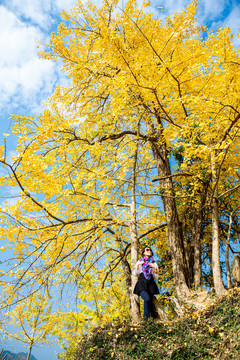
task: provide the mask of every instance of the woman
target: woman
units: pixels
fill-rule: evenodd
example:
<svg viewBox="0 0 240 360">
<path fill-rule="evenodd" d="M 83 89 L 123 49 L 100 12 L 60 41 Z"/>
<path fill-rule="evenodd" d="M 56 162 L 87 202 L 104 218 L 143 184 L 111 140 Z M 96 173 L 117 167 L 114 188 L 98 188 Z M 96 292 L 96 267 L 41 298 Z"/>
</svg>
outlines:
<svg viewBox="0 0 240 360">
<path fill-rule="evenodd" d="M 141 252 L 141 258 L 137 262 L 135 267 L 134 274 L 136 276 L 140 275 L 134 289 L 134 294 L 140 295 L 144 302 L 144 314 L 143 319 L 146 320 L 153 314 L 152 303 L 152 299 L 154 294 L 159 294 L 159 290 L 154 280 L 158 280 L 158 266 L 153 257 L 153 253 L 150 247 L 145 247 Z"/>
</svg>

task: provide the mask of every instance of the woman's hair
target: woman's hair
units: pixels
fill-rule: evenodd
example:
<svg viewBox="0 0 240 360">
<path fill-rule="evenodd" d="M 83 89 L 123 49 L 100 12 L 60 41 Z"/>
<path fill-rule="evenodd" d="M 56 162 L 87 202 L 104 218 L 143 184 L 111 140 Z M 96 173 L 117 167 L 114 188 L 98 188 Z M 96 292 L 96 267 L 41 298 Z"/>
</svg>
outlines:
<svg viewBox="0 0 240 360">
<path fill-rule="evenodd" d="M 141 250 L 140 254 L 142 258 L 144 255 L 145 249 L 147 248 L 151 249 L 151 256 L 155 255 L 154 254 L 150 246 L 146 246 Z"/>
</svg>

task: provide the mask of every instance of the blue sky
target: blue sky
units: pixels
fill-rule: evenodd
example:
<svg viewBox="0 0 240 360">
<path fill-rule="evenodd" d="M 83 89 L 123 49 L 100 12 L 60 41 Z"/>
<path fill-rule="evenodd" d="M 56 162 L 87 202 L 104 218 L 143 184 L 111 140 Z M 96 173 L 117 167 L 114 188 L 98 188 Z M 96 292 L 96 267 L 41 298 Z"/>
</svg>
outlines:
<svg viewBox="0 0 240 360">
<path fill-rule="evenodd" d="M 9 115 L 14 114 L 28 115 L 39 114 L 43 109 L 44 103 L 54 90 L 54 87 L 66 81 L 60 69 L 60 65 L 50 61 L 39 59 L 38 54 L 38 40 L 43 44 L 47 43 L 51 32 L 56 30 L 56 27 L 60 20 L 60 10 L 68 10 L 74 6 L 76 0 L 0 0 L 0 145 L 4 137 L 3 133 L 8 133 L 10 124 Z M 233 41 L 236 48 L 240 45 L 237 36 L 240 26 L 240 0 L 198 0 L 198 19 L 200 24 L 206 25 L 214 31 L 220 27 L 229 26 L 234 36 Z M 162 17 L 181 10 L 191 2 L 188 0 L 151 0 L 151 6 L 145 9 L 153 12 L 155 16 Z M 33 354 L 40 360 L 51 360 L 56 359 L 55 348 L 45 347 L 33 350 Z M 6 347 L 12 352 L 27 351 L 22 345 L 15 344 L 11 347 Z M 14 150 L 14 141 L 10 135 L 7 148 L 10 152 Z M 94 4 L 101 5 L 101 1 L 94 0 Z M 157 7 L 162 7 L 163 11 L 158 10 Z"/>
</svg>

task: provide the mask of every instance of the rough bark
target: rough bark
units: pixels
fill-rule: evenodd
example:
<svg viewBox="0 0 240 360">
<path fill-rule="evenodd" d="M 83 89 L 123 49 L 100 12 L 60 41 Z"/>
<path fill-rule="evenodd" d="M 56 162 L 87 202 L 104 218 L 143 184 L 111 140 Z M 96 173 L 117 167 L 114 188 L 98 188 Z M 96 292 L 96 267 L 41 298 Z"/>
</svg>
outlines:
<svg viewBox="0 0 240 360">
<path fill-rule="evenodd" d="M 215 159 L 214 154 L 211 159 L 212 175 L 213 186 L 212 203 L 212 268 L 214 287 L 215 291 L 217 295 L 222 295 L 225 290 L 223 283 L 221 272 L 220 260 L 219 237 L 218 214 L 218 179 L 216 169 Z"/>
<path fill-rule="evenodd" d="M 156 320 L 162 321 L 164 322 L 168 321 L 168 317 L 162 308 L 160 304 L 155 296 L 153 296 L 153 305 L 155 310 L 157 314 Z"/>
<path fill-rule="evenodd" d="M 167 149 L 165 143 L 159 146 L 156 141 L 155 143 L 152 143 L 152 148 L 158 172 L 159 177 L 165 179 L 160 181 L 160 189 L 162 197 L 168 230 L 169 241 L 172 260 L 173 272 L 177 294 L 179 299 L 183 299 L 191 294 L 188 286 L 187 273 L 187 268 L 183 242 L 182 228 L 179 219 L 177 211 L 172 180 L 169 159 Z"/>
<path fill-rule="evenodd" d="M 184 315 L 183 310 L 182 310 L 180 305 L 176 297 L 174 296 L 170 296 L 169 299 L 171 303 L 174 310 L 179 317 L 184 317 Z"/>
<path fill-rule="evenodd" d="M 236 256 L 235 257 L 233 263 L 233 273 L 232 273 L 235 285 L 238 286 L 240 285 L 240 256 L 238 255 Z"/>
</svg>

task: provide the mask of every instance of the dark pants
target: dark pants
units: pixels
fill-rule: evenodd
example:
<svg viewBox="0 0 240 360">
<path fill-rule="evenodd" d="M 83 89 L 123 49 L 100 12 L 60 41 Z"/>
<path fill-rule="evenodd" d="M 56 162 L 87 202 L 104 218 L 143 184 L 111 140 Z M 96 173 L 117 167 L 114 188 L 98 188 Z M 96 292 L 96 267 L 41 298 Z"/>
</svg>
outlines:
<svg viewBox="0 0 240 360">
<path fill-rule="evenodd" d="M 151 295 L 146 291 L 141 291 L 140 294 L 141 297 L 144 301 L 144 313 L 143 317 L 146 318 L 150 318 L 152 311 L 152 295 Z"/>
</svg>

